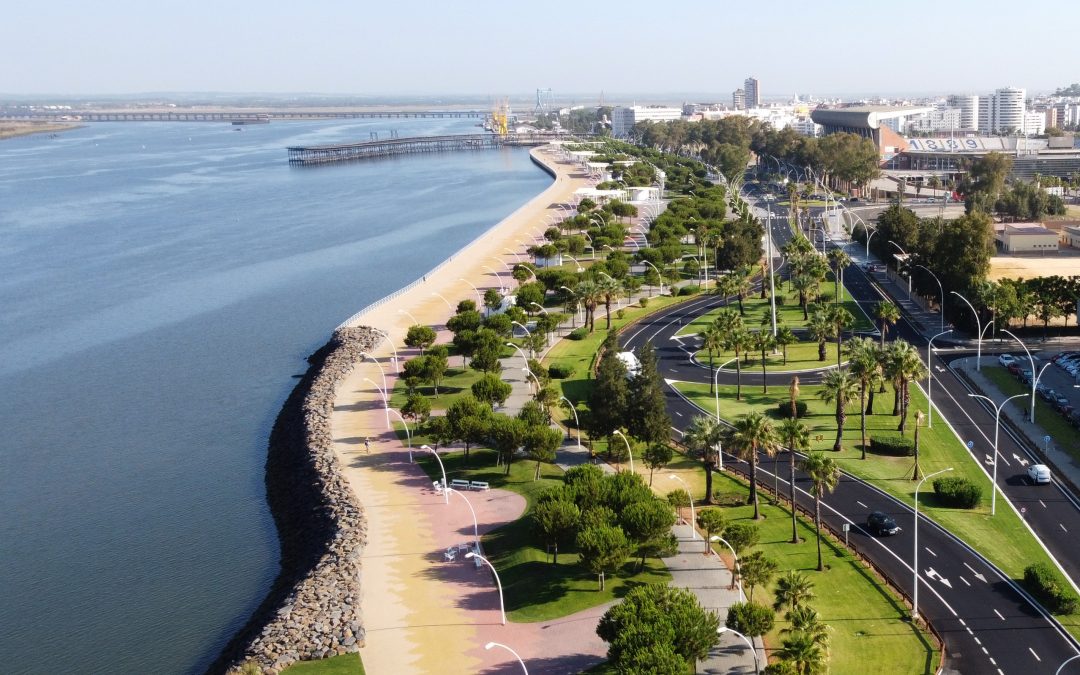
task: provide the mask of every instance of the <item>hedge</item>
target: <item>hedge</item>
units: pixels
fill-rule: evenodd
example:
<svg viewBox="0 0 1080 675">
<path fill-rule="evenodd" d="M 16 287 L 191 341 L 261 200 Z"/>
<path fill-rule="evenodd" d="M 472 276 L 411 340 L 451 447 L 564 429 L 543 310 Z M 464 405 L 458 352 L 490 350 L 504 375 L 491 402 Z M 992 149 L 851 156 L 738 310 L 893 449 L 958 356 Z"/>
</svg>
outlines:
<svg viewBox="0 0 1080 675">
<path fill-rule="evenodd" d="M 572 365 L 558 364 L 553 364 L 548 367 L 548 374 L 553 379 L 566 379 L 573 375 L 574 369 Z"/>
<path fill-rule="evenodd" d="M 911 438 L 890 436 L 888 437 L 871 437 L 870 442 L 870 451 L 876 454 L 892 456 L 905 457 L 914 455 L 914 442 Z"/>
<path fill-rule="evenodd" d="M 933 487 L 939 503 L 947 507 L 969 509 L 975 508 L 981 502 L 982 488 L 967 478 L 957 477 L 942 477 L 934 480 Z"/>
<path fill-rule="evenodd" d="M 777 404 L 777 410 L 780 417 L 785 419 L 791 417 L 791 404 L 790 399 L 786 401 L 782 401 Z M 797 418 L 804 418 L 807 413 L 807 404 L 802 401 L 796 401 L 796 414 Z"/>
<path fill-rule="evenodd" d="M 1057 574 L 1048 563 L 1036 563 L 1025 568 L 1023 581 L 1028 590 L 1048 608 L 1053 614 L 1072 614 L 1076 612 L 1080 603 L 1074 595 L 1064 588 Z"/>
<path fill-rule="evenodd" d="M 683 286 L 678 289 L 678 296 L 689 296 L 694 295 L 700 292 L 699 286 L 693 285 L 686 285 L 688 286 Z"/>
<path fill-rule="evenodd" d="M 582 340 L 586 338 L 589 334 L 588 328 L 584 327 L 580 327 L 573 330 L 568 336 L 569 339 L 574 340 Z"/>
</svg>

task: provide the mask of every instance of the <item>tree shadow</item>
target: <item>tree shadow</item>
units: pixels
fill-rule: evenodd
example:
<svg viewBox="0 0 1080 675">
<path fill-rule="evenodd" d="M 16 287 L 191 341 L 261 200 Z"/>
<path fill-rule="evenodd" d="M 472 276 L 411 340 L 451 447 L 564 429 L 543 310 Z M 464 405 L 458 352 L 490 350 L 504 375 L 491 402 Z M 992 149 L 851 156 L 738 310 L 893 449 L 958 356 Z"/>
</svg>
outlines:
<svg viewBox="0 0 1080 675">
<path fill-rule="evenodd" d="M 525 660 L 529 673 L 536 675 L 569 675 L 581 673 L 605 661 L 605 657 L 592 654 L 578 653 L 542 658 L 529 658 Z M 497 666 L 493 666 L 477 671 L 481 675 L 521 675 L 521 666 L 515 661 L 511 660 Z"/>
</svg>

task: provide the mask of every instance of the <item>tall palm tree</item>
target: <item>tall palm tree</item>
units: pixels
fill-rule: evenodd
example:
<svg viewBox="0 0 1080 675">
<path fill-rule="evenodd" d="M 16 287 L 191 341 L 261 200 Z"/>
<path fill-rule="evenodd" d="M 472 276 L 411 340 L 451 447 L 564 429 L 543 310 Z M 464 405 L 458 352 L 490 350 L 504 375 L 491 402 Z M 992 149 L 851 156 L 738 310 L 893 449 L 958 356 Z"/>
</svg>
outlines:
<svg viewBox="0 0 1080 675">
<path fill-rule="evenodd" d="M 717 462 L 722 435 L 724 428 L 713 416 L 701 415 L 694 418 L 687 427 L 683 440 L 691 455 L 701 460 L 705 471 L 706 487 L 705 503 L 712 503 L 712 474 Z"/>
<path fill-rule="evenodd" d="M 702 349 L 706 350 L 708 355 L 710 368 L 712 371 L 712 376 L 710 379 L 710 394 L 713 394 L 716 376 L 716 370 L 714 362 L 714 353 L 722 351 L 724 344 L 724 336 L 719 326 L 715 322 L 708 326 L 702 333 Z"/>
<path fill-rule="evenodd" d="M 757 489 L 757 476 L 758 454 L 762 452 L 772 457 L 778 448 L 776 434 L 771 421 L 759 412 L 753 411 L 736 421 L 730 433 L 729 448 L 742 459 L 750 464 L 750 495 L 748 500 L 754 507 L 754 520 L 760 519 L 760 513 Z"/>
<path fill-rule="evenodd" d="M 726 301 L 738 293 L 738 280 L 734 272 L 730 272 L 718 278 L 716 285 L 716 290 Z"/>
<path fill-rule="evenodd" d="M 812 339 L 816 340 L 818 344 L 818 353 L 819 361 L 825 361 L 827 353 L 826 350 L 826 343 L 833 335 L 834 325 L 825 311 L 819 309 L 814 312 L 807 325 L 807 329 Z"/>
<path fill-rule="evenodd" d="M 903 436 L 906 432 L 906 424 L 910 402 L 910 381 L 921 379 L 927 375 L 927 370 L 921 359 L 917 349 L 905 341 L 899 340 L 894 343 L 894 348 L 892 356 L 893 371 L 899 390 L 899 404 L 900 422 L 898 428 Z"/>
<path fill-rule="evenodd" d="M 613 298 L 617 298 L 621 290 L 619 282 L 613 278 L 603 277 L 596 282 L 599 290 L 603 297 L 606 310 L 606 329 L 610 331 L 611 325 L 611 303 Z"/>
<path fill-rule="evenodd" d="M 776 342 L 770 332 L 764 328 L 753 333 L 751 341 L 755 349 L 760 350 L 763 379 L 763 393 L 767 393 L 767 357 L 766 352 L 775 346 Z"/>
<path fill-rule="evenodd" d="M 789 497 L 791 504 L 792 538 L 791 543 L 798 544 L 798 539 L 795 502 L 795 496 L 796 452 L 804 452 L 809 449 L 810 439 L 810 431 L 803 422 L 793 416 L 782 421 L 778 429 L 778 435 L 781 441 L 787 448 L 790 462 L 789 483 Z M 777 473 L 774 459 L 774 480 Z"/>
<path fill-rule="evenodd" d="M 586 311 L 585 324 L 589 326 L 589 331 L 592 332 L 595 328 L 595 310 L 600 301 L 602 294 L 596 282 L 592 280 L 583 280 L 576 285 L 575 290 L 575 294 L 581 301 Z"/>
<path fill-rule="evenodd" d="M 832 305 L 826 310 L 826 314 L 834 328 L 834 335 L 837 340 L 837 365 L 841 365 L 842 337 L 843 331 L 851 328 L 854 324 L 854 318 L 850 312 L 844 307 L 837 305 Z"/>
<path fill-rule="evenodd" d="M 818 571 L 824 571 L 821 549 L 820 507 L 821 497 L 835 488 L 838 482 L 840 473 L 839 467 L 833 459 L 820 452 L 810 452 L 802 462 L 802 469 L 808 476 L 812 483 L 811 491 L 815 500 L 815 523 L 817 542 Z"/>
<path fill-rule="evenodd" d="M 745 311 L 743 302 L 746 295 L 750 292 L 751 286 L 749 270 L 745 269 L 734 272 L 734 285 L 738 299 L 739 309 L 740 315 L 745 315 Z"/>
<path fill-rule="evenodd" d="M 829 633 L 830 627 L 821 620 L 818 612 L 807 604 L 803 604 L 795 607 L 785 613 L 785 617 L 792 625 L 788 628 L 781 629 L 781 634 L 789 634 L 801 632 L 810 637 L 812 641 L 828 653 L 830 637 Z"/>
<path fill-rule="evenodd" d="M 739 357 L 740 353 L 744 352 L 750 348 L 750 335 L 746 328 L 740 324 L 733 329 L 727 336 L 725 347 L 730 350 L 734 351 L 737 374 L 737 385 L 736 400 L 741 400 L 741 361 Z"/>
<path fill-rule="evenodd" d="M 818 280 L 807 273 L 798 273 L 793 270 L 790 282 L 791 287 L 798 295 L 800 307 L 802 308 L 804 316 L 804 320 L 808 320 L 808 297 L 810 292 L 817 289 L 818 284 Z"/>
<path fill-rule="evenodd" d="M 822 388 L 819 393 L 819 397 L 826 403 L 835 403 L 835 417 L 837 424 L 837 434 L 833 447 L 833 451 L 840 451 L 842 447 L 843 430 L 846 422 L 847 406 L 859 394 L 859 382 L 847 372 L 839 370 L 830 370 L 822 380 Z"/>
<path fill-rule="evenodd" d="M 778 325 L 776 339 L 776 344 L 782 348 L 783 356 L 783 364 L 786 365 L 787 359 L 787 347 L 798 342 L 798 339 L 790 327 L 783 325 Z"/>
<path fill-rule="evenodd" d="M 794 613 L 798 608 L 807 606 L 808 602 L 814 599 L 815 595 L 813 582 L 802 572 L 794 570 L 789 570 L 777 580 L 774 595 L 773 609 L 778 612 L 786 607 L 788 615 Z"/>
<path fill-rule="evenodd" d="M 844 270 L 851 264 L 852 260 L 850 256 L 842 249 L 837 248 L 829 251 L 828 256 L 829 263 L 833 271 L 834 277 L 834 305 L 840 302 L 840 285 Z"/>
<path fill-rule="evenodd" d="M 872 398 L 873 392 L 872 386 L 880 372 L 880 366 L 876 353 L 876 347 L 872 341 L 866 338 L 854 338 L 848 345 L 849 362 L 848 373 L 858 381 L 860 390 L 860 419 L 862 459 L 866 460 L 867 440 L 866 426 L 867 402 L 868 393 Z"/>
<path fill-rule="evenodd" d="M 795 631 L 782 641 L 782 646 L 776 653 L 782 662 L 788 662 L 792 665 L 796 675 L 815 675 L 825 672 L 827 667 L 827 659 L 823 648 L 818 645 L 811 636 L 801 631 Z"/>
<path fill-rule="evenodd" d="M 874 315 L 879 323 L 879 328 L 881 336 L 881 347 L 884 348 L 886 336 L 890 325 L 894 325 L 899 320 L 900 314 L 898 307 L 894 304 L 887 301 L 882 301 L 876 304 L 874 310 Z"/>
</svg>

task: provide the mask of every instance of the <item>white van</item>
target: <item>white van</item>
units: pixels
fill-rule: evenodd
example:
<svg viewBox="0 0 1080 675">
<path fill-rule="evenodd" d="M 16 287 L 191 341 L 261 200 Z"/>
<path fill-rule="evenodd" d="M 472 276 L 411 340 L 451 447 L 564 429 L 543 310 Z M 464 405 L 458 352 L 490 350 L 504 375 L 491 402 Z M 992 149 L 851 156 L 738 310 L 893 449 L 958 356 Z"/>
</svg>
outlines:
<svg viewBox="0 0 1080 675">
<path fill-rule="evenodd" d="M 633 377 L 639 374 L 641 369 L 641 365 L 640 362 L 634 353 L 630 351 L 616 353 L 616 357 L 625 365 L 627 371 L 628 377 Z"/>
</svg>

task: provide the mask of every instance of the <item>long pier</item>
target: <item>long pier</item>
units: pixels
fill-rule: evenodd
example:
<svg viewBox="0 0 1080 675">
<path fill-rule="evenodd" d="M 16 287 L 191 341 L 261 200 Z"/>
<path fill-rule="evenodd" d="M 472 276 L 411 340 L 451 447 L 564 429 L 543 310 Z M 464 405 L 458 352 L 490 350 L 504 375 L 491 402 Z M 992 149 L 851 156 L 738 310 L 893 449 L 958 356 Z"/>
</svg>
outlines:
<svg viewBox="0 0 1080 675">
<path fill-rule="evenodd" d="M 355 143 L 312 146 L 296 146 L 287 148 L 289 163 L 293 165 L 313 165 L 419 153 L 488 149 L 506 146 L 538 146 L 557 139 L 567 139 L 567 135 L 541 133 L 537 134 L 509 134 L 504 136 L 496 134 L 469 134 L 397 138 Z"/>
<path fill-rule="evenodd" d="M 275 110 L 243 112 L 205 111 L 102 111 L 54 110 L 46 111 L 0 110 L 0 120 L 41 121 L 130 122 L 134 121 L 153 122 L 180 122 L 203 121 L 218 122 L 249 121 L 262 119 L 279 120 L 324 119 L 375 119 L 398 118 L 469 118 L 482 119 L 488 116 L 489 112 L 476 110 L 378 111 L 332 111 Z"/>
</svg>

